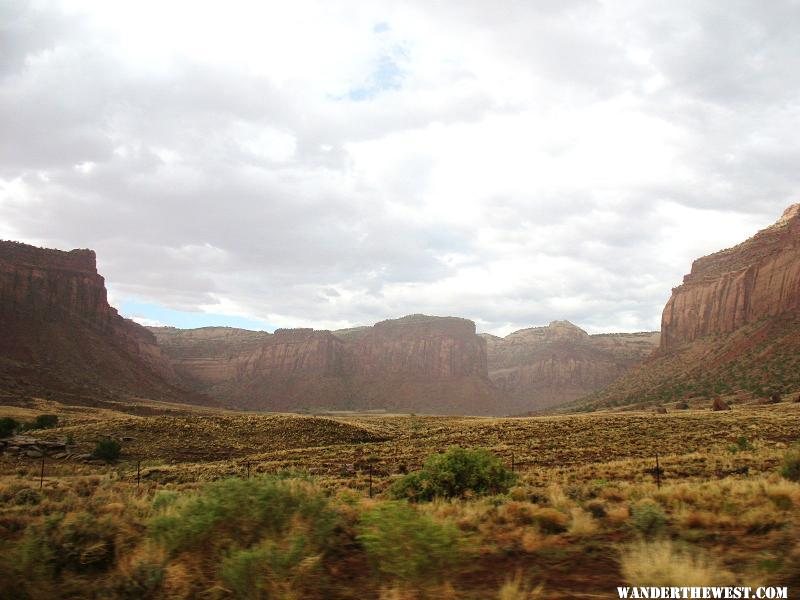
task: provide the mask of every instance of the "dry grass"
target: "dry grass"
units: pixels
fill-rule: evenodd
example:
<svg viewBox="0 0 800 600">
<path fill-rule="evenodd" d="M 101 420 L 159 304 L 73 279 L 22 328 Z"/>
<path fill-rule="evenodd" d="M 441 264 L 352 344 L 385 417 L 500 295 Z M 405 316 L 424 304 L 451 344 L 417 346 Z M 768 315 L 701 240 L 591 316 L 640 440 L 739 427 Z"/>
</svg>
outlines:
<svg viewBox="0 0 800 600">
<path fill-rule="evenodd" d="M 734 582 L 733 575 L 699 550 L 691 551 L 679 547 L 669 540 L 659 540 L 651 542 L 639 542 L 622 551 L 620 560 L 622 572 L 628 584 L 634 586 L 724 586 Z"/>
<path fill-rule="evenodd" d="M 168 557 L 145 533 L 154 512 L 154 499 L 191 493 L 208 481 L 230 476 L 245 477 L 248 463 L 252 474 L 287 472 L 312 479 L 330 495 L 344 521 L 345 540 L 364 512 L 385 501 L 387 488 L 405 470 L 418 468 L 427 455 L 454 445 L 487 447 L 510 464 L 512 453 L 520 480 L 508 495 L 427 503 L 418 508 L 437 522 L 453 524 L 462 536 L 464 559 L 443 584 L 421 591 L 410 585 L 380 582 L 369 576 L 369 564 L 355 541 L 330 568 L 346 585 L 341 597 L 449 597 L 462 599 L 560 597 L 605 593 L 625 578 L 635 585 L 662 585 L 646 578 L 661 578 L 688 585 L 685 575 L 715 584 L 734 566 L 741 580 L 779 583 L 797 576 L 790 561 L 782 559 L 800 536 L 800 486 L 776 474 L 789 445 L 800 436 L 800 404 L 745 408 L 724 414 L 692 410 L 664 415 L 629 413 L 508 419 L 371 415 L 323 417 L 171 409 L 167 416 L 136 416 L 103 408 L 67 407 L 51 402 L 25 407 L 0 407 L 0 414 L 15 414 L 28 419 L 40 413 L 58 413 L 63 427 L 34 434 L 59 439 L 71 435 L 79 449 L 90 448 L 103 434 L 126 438 L 120 463 L 108 466 L 84 464 L 73 460 L 47 460 L 43 490 L 39 491 L 39 461 L 0 456 L 0 550 L 17 547 L 35 530 L 59 513 L 74 522 L 83 513 L 92 514 L 110 529 L 95 532 L 100 538 L 84 549 L 88 561 L 108 544 L 116 550 L 109 570 L 91 574 L 62 575 L 60 581 L 37 575 L 41 590 L 101 581 L 113 599 L 118 582 L 159 574 L 159 597 L 189 598 L 197 595 L 196 581 L 214 581 L 214 566 L 199 556 Z M 642 505 L 654 506 L 666 519 L 648 544 L 640 543 L 635 512 Z M 658 449 L 662 475 L 660 488 L 652 475 L 654 449 Z M 135 487 L 135 464 L 144 457 L 142 485 Z M 746 450 L 730 451 L 742 436 L 749 441 Z M 366 499 L 370 468 L 375 499 Z"/>
<path fill-rule="evenodd" d="M 534 600 L 542 597 L 543 593 L 543 585 L 536 586 L 526 581 L 521 572 L 517 571 L 513 578 L 507 579 L 498 592 L 497 600 Z"/>
</svg>

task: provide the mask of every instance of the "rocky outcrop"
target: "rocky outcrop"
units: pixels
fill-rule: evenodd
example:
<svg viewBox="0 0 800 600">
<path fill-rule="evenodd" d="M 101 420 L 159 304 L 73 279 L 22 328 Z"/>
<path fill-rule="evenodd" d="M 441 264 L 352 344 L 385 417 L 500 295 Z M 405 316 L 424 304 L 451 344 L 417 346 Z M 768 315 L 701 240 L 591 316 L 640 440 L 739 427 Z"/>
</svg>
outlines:
<svg viewBox="0 0 800 600">
<path fill-rule="evenodd" d="M 731 410 L 730 406 L 720 398 L 715 398 L 713 402 L 711 407 L 712 411 L 724 411 Z"/>
<path fill-rule="evenodd" d="M 233 406 L 266 410 L 328 409 L 337 410 L 387 409 L 406 412 L 496 414 L 507 412 L 499 402 L 488 379 L 485 342 L 475 334 L 475 324 L 465 319 L 412 315 L 399 319 L 383 321 L 373 326 L 331 332 L 306 329 L 279 329 L 273 334 L 228 328 L 206 328 L 194 330 L 180 330 L 172 328 L 152 328 L 164 353 L 169 357 L 182 383 L 216 397 Z"/>
<path fill-rule="evenodd" d="M 641 365 L 600 392 L 574 405 L 579 409 L 637 405 L 666 401 L 704 403 L 721 396 L 738 404 L 741 398 L 761 398 L 776 394 L 795 393 L 800 387 L 800 204 L 788 208 L 776 223 L 736 246 L 696 260 L 680 286 L 674 288 L 662 316 L 662 333 L 659 351 Z"/>
<path fill-rule="evenodd" d="M 122 317 L 108 304 L 104 279 L 97 271 L 94 251 L 88 250 L 63 251 L 38 248 L 12 241 L 0 241 L 0 380 L 7 395 L 65 395 L 73 398 L 112 397 L 116 395 L 149 395 L 154 398 L 183 399 L 184 395 L 170 383 L 175 375 L 168 361 L 163 357 L 154 337 L 147 329 Z"/>
<path fill-rule="evenodd" d="M 541 410 L 583 396 L 609 384 L 647 357 L 658 345 L 660 335 L 656 332 L 590 335 L 568 321 L 554 321 L 547 326 L 519 330 L 503 338 L 486 334 L 489 376 L 500 392 L 523 411 Z"/>
<path fill-rule="evenodd" d="M 800 204 L 795 204 L 787 209 L 777 222 L 739 245 L 696 260 L 681 286 L 674 288 L 662 316 L 661 352 L 667 354 L 698 338 L 714 334 L 730 333 L 746 325 L 767 318 L 800 311 Z"/>
<path fill-rule="evenodd" d="M 476 336 L 475 324 L 470 320 L 452 317 L 431 317 L 423 315 L 411 315 L 398 319 L 382 321 L 370 328 L 363 330 L 346 345 L 344 368 L 356 376 L 373 377 L 395 374 L 411 374 L 430 379 L 449 379 L 474 376 L 486 378 L 487 374 L 486 344 L 482 338 Z"/>
</svg>

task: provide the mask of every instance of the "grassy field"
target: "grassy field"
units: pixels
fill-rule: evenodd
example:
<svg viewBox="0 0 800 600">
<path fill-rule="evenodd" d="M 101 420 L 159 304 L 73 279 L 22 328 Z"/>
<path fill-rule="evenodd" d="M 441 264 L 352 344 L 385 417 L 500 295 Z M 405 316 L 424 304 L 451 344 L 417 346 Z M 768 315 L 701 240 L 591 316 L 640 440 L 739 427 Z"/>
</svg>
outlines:
<svg viewBox="0 0 800 600">
<path fill-rule="evenodd" d="M 741 405 L 726 413 L 699 409 L 658 414 L 634 412 L 500 419 L 368 414 L 326 416 L 235 413 L 148 403 L 150 416 L 133 415 L 131 406 L 99 409 L 39 401 L 22 406 L 1 406 L 0 415 L 25 421 L 46 413 L 59 415 L 58 428 L 28 432 L 43 439 L 70 441 L 65 458 L 45 458 L 45 478 L 40 483 L 41 459 L 1 454 L 0 463 L 0 595 L 17 598 L 504 598 L 612 598 L 617 585 L 800 585 L 800 485 L 779 475 L 781 465 L 800 436 L 800 404 L 785 402 L 769 406 Z M 516 483 L 506 493 L 411 503 L 392 501 L 391 484 L 450 446 L 487 448 L 518 475 Z M 122 456 L 113 464 L 92 464 L 74 457 L 90 452 L 104 436 L 121 440 Z M 278 524 L 247 512 L 268 496 L 275 506 L 303 506 Z M 219 524 L 207 515 L 228 514 Z M 656 480 L 656 453 L 661 471 Z"/>
</svg>

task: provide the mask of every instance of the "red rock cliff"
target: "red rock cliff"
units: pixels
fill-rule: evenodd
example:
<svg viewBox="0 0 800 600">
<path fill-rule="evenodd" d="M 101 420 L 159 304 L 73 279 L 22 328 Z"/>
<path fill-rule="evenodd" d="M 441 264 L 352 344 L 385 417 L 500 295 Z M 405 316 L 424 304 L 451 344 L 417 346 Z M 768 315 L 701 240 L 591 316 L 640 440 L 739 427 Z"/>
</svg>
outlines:
<svg viewBox="0 0 800 600">
<path fill-rule="evenodd" d="M 476 335 L 475 323 L 466 319 L 447 317 L 431 317 L 423 315 L 412 315 L 399 319 L 382 321 L 365 331 L 346 347 L 346 368 L 354 374 L 364 376 L 376 376 L 386 374 L 412 374 L 420 377 L 441 379 L 471 376 L 487 377 L 486 345 L 484 340 Z"/>
<path fill-rule="evenodd" d="M 154 337 L 147 329 L 122 317 L 109 305 L 103 277 L 98 274 L 94 252 L 90 250 L 63 251 L 39 248 L 11 241 L 0 241 L 0 354 L 0 376 L 9 389 L 44 394 L 54 391 L 81 395 L 106 394 L 116 390 L 145 394 L 149 391 L 158 397 L 171 396 L 174 390 L 166 381 L 175 375 L 168 361 L 163 357 Z"/>
<path fill-rule="evenodd" d="M 608 385 L 651 354 L 658 345 L 659 334 L 654 332 L 590 335 L 568 321 L 554 321 L 549 326 L 524 329 L 514 332 L 503 338 L 487 335 L 489 376 L 497 388 L 523 411 L 542 409 L 575 399 Z"/>
<path fill-rule="evenodd" d="M 423 412 L 494 414 L 505 410 L 498 406 L 487 375 L 485 343 L 475 333 L 475 324 L 464 319 L 412 315 L 401 319 L 384 321 L 373 326 L 335 332 L 304 329 L 278 330 L 273 334 L 225 328 L 207 328 L 196 330 L 180 330 L 172 328 L 152 328 L 162 348 L 186 384 L 236 406 L 272 410 L 295 410 L 299 408 L 358 409 L 384 409 Z"/>
<path fill-rule="evenodd" d="M 667 354 L 687 343 L 710 334 L 730 333 L 746 325 L 766 318 L 800 311 L 800 203 L 787 208 L 779 221 L 741 244 L 694 261 L 690 274 L 686 275 L 682 285 L 675 287 L 662 315 L 661 353 Z"/>
</svg>

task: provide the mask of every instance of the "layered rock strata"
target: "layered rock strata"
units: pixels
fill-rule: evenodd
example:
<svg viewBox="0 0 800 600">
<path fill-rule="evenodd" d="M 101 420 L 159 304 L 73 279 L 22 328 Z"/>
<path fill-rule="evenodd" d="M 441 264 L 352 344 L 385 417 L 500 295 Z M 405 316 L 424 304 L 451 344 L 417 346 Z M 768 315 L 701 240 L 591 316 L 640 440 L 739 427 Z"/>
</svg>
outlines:
<svg viewBox="0 0 800 600">
<path fill-rule="evenodd" d="M 172 385 L 175 375 L 168 361 L 163 357 L 154 337 L 147 329 L 121 316 L 108 304 L 104 278 L 97 272 L 95 254 L 92 250 L 63 251 L 38 248 L 12 241 L 0 241 L 0 381 L 0 396 L 11 397 L 23 395 L 65 396 L 86 399 L 124 395 L 146 395 L 158 399 L 184 399 L 185 395 Z"/>
<path fill-rule="evenodd" d="M 484 334 L 487 344 L 489 377 L 501 393 L 515 405 L 523 407 L 529 411 L 545 409 L 580 397 L 606 386 L 646 358 L 659 346 L 659 332 L 590 335 L 568 321 L 554 321 L 547 326 L 519 330 L 503 338 Z"/>
<path fill-rule="evenodd" d="M 506 408 L 500 404 L 488 378 L 485 342 L 475 332 L 475 324 L 465 319 L 413 315 L 399 319 L 383 321 L 371 327 L 356 328 L 340 332 L 305 329 L 279 329 L 273 334 L 228 328 L 206 328 L 194 330 L 151 328 L 184 385 L 216 397 L 233 406 L 265 410 L 366 410 L 381 409 L 407 412 L 483 414 L 502 414 Z"/>
</svg>

